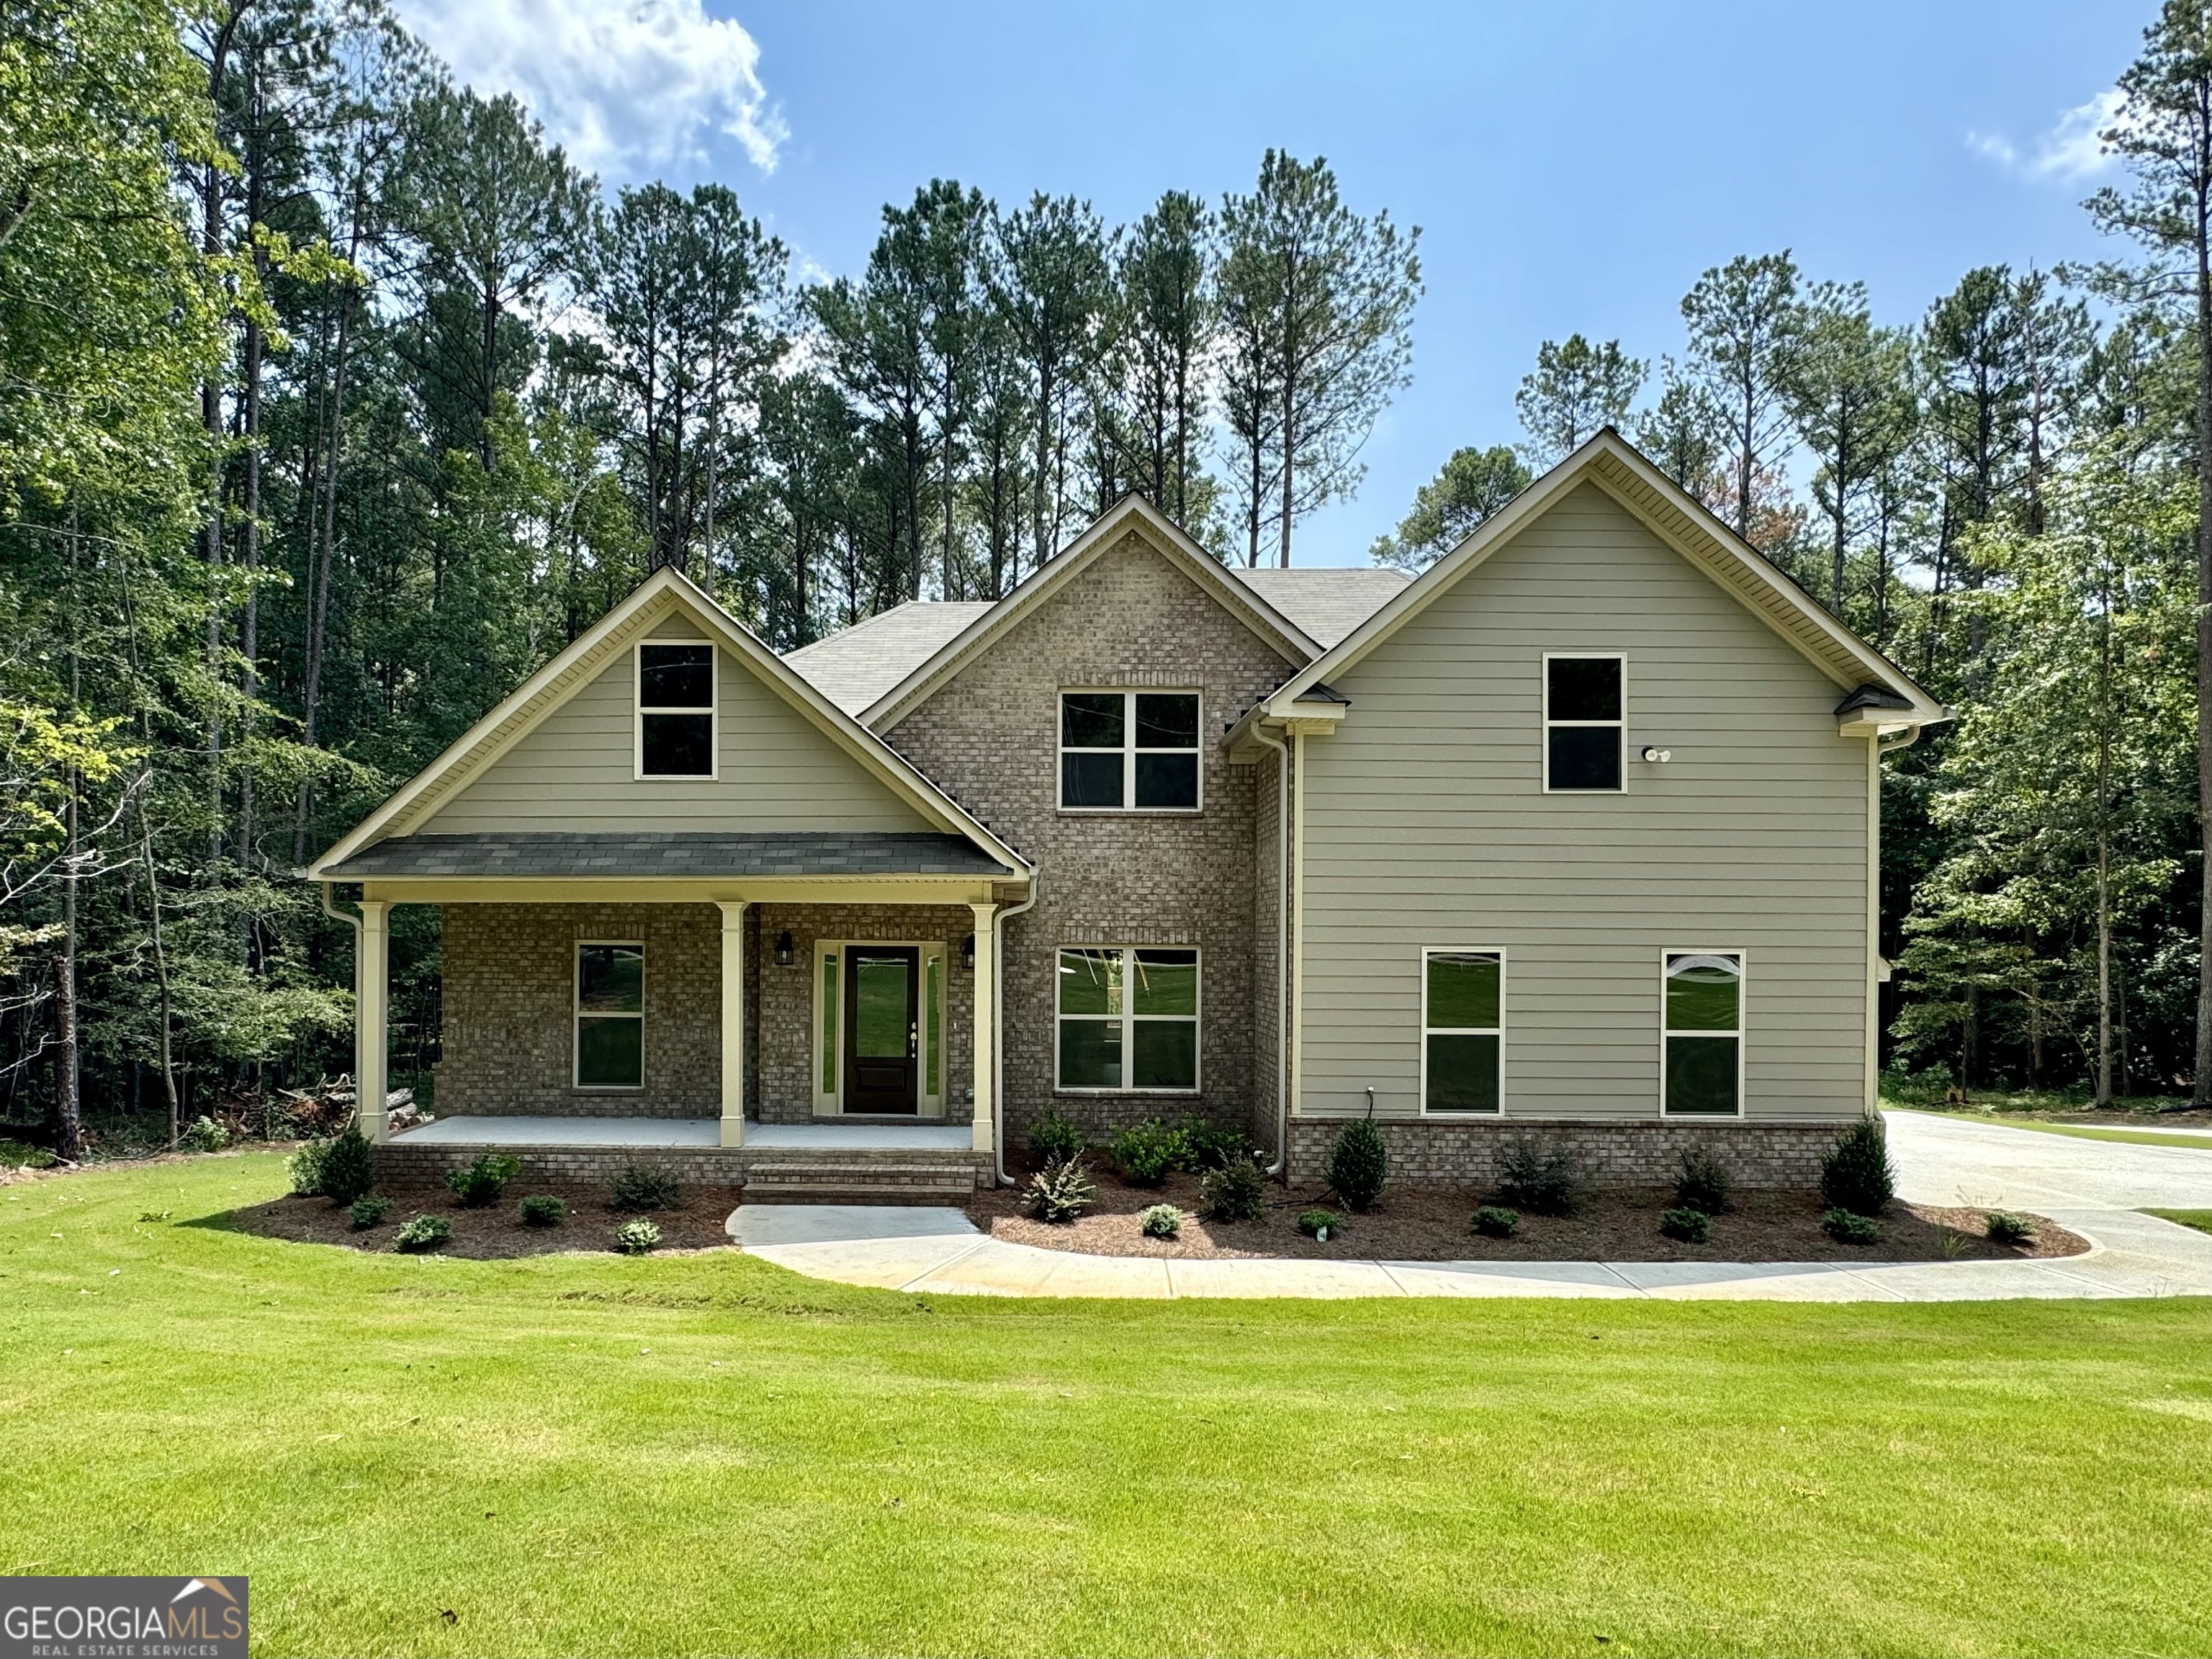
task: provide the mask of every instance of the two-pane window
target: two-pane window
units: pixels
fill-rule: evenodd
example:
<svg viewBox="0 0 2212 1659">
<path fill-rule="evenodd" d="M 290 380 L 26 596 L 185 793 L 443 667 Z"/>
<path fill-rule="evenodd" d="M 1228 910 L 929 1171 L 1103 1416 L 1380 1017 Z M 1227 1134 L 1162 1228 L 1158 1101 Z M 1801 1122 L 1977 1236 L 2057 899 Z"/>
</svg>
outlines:
<svg viewBox="0 0 2212 1659">
<path fill-rule="evenodd" d="M 580 1088 L 635 1089 L 643 1087 L 642 1055 L 644 950 L 642 944 L 590 942 L 578 945 L 574 986 L 574 1082 Z"/>
<path fill-rule="evenodd" d="M 1200 696 L 1194 692 L 1062 692 L 1060 704 L 1060 805 L 1063 809 L 1096 811 L 1195 811 L 1200 804 Z"/>
<path fill-rule="evenodd" d="M 1423 1095 L 1425 1109 L 1432 1113 L 1498 1113 L 1501 1110 L 1502 1020 L 1504 957 L 1500 950 L 1431 949 L 1424 952 L 1424 1045 Z"/>
<path fill-rule="evenodd" d="M 638 647 L 637 737 L 637 773 L 640 777 L 713 777 L 715 774 L 714 711 L 714 652 L 712 645 L 644 645 Z"/>
<path fill-rule="evenodd" d="M 1741 1112 L 1744 963 L 1741 952 L 1669 952 L 1663 957 L 1663 1109 L 1668 1115 L 1733 1115 Z"/>
<path fill-rule="evenodd" d="M 1198 1085 L 1199 953 L 1196 950 L 1158 947 L 1083 947 L 1060 950 L 1057 965 L 1057 1088 L 1091 1091 L 1194 1091 Z"/>
<path fill-rule="evenodd" d="M 1548 654 L 1544 658 L 1545 787 L 1548 791 L 1620 791 L 1623 787 L 1625 728 L 1624 659 L 1617 654 Z"/>
</svg>

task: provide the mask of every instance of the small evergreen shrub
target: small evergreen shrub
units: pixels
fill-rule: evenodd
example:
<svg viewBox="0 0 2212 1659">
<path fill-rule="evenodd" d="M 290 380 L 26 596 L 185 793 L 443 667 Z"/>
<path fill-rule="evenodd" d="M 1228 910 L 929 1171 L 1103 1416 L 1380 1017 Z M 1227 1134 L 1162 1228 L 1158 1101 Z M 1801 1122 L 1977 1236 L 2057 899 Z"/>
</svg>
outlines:
<svg viewBox="0 0 2212 1659">
<path fill-rule="evenodd" d="M 1316 1208 L 1303 1212 L 1297 1219 L 1300 1232 L 1325 1243 L 1341 1233 L 1343 1225 L 1342 1218 L 1331 1211 Z"/>
<path fill-rule="evenodd" d="M 351 1228 L 355 1231 L 366 1231 L 375 1227 L 384 1220 L 390 1209 L 390 1200 L 377 1196 L 365 1196 L 353 1201 L 349 1212 Z"/>
<path fill-rule="evenodd" d="M 1241 1160 L 1206 1173 L 1200 1179 L 1201 1211 L 1208 1219 L 1229 1224 L 1257 1219 L 1264 1209 L 1265 1178 L 1259 1168 L 1249 1160 Z"/>
<path fill-rule="evenodd" d="M 1869 1218 L 1879 1216 L 1894 1194 L 1894 1170 L 1886 1150 L 1886 1137 L 1880 1121 L 1863 1118 L 1842 1133 L 1823 1160 L 1820 1177 L 1820 1194 L 1826 1206 Z"/>
<path fill-rule="evenodd" d="M 2010 1246 L 2026 1245 L 2033 1242 L 2037 1235 L 2036 1224 L 2030 1218 L 2012 1212 L 1991 1212 L 1985 1217 L 1984 1237 L 1992 1243 Z"/>
<path fill-rule="evenodd" d="M 1510 1238 L 1516 1233 L 1520 1220 L 1519 1213 L 1514 1209 L 1499 1206 L 1484 1206 L 1474 1211 L 1472 1220 L 1473 1231 L 1485 1237 L 1500 1239 Z"/>
<path fill-rule="evenodd" d="M 346 1206 L 374 1190 L 375 1176 L 369 1143 L 362 1134 L 357 1126 L 349 1126 L 343 1134 L 328 1143 L 321 1161 L 319 1190 L 337 1206 Z"/>
<path fill-rule="evenodd" d="M 524 1197 L 519 1204 L 519 1218 L 525 1225 L 538 1228 L 548 1228 L 560 1225 L 568 1212 L 565 1201 L 557 1196 L 540 1194 Z"/>
<path fill-rule="evenodd" d="M 663 1242 L 663 1232 L 657 1224 L 643 1216 L 636 1216 L 613 1230 L 615 1247 L 620 1253 L 631 1255 L 648 1254 Z"/>
<path fill-rule="evenodd" d="M 1838 1207 L 1832 1207 L 1825 1212 L 1822 1220 L 1823 1231 L 1838 1243 L 1853 1245 L 1871 1245 L 1881 1241 L 1881 1232 L 1878 1223 L 1871 1218 Z"/>
<path fill-rule="evenodd" d="M 422 1214 L 414 1218 L 402 1225 L 394 1237 L 394 1249 L 404 1253 L 421 1253 L 434 1249 L 449 1240 L 452 1230 L 450 1223 L 442 1216 Z"/>
<path fill-rule="evenodd" d="M 1382 1136 L 1371 1121 L 1363 1118 L 1346 1122 L 1337 1135 L 1326 1174 L 1330 1187 L 1351 1210 L 1362 1213 L 1373 1206 L 1384 1188 L 1388 1172 L 1388 1152 Z"/>
<path fill-rule="evenodd" d="M 1109 1156 L 1126 1180 L 1139 1187 L 1158 1187 L 1171 1171 L 1185 1162 L 1188 1146 L 1181 1131 L 1168 1127 L 1158 1117 L 1115 1133 L 1109 1144 Z"/>
<path fill-rule="evenodd" d="M 446 1182 L 465 1208 L 485 1208 L 500 1201 L 507 1184 L 520 1172 L 520 1162 L 509 1155 L 487 1153 L 481 1155 L 465 1168 L 448 1171 Z"/>
<path fill-rule="evenodd" d="M 681 1187 L 672 1174 L 665 1170 L 633 1162 L 626 1165 L 610 1185 L 610 1207 L 620 1212 L 666 1211 L 678 1207 Z"/>
<path fill-rule="evenodd" d="M 1147 1207 L 1139 1213 L 1140 1231 L 1145 1237 L 1171 1239 L 1178 1237 L 1182 1220 L 1182 1212 L 1174 1205 L 1157 1204 Z"/>
<path fill-rule="evenodd" d="M 1023 1195 L 1023 1205 L 1035 1218 L 1051 1224 L 1069 1224 L 1079 1218 L 1094 1200 L 1095 1189 L 1080 1156 L 1049 1166 L 1033 1176 Z"/>
<path fill-rule="evenodd" d="M 286 1169 L 292 1193 L 302 1196 L 318 1196 L 323 1194 L 324 1169 L 332 1142 L 312 1139 L 300 1146 L 287 1159 Z"/>
<path fill-rule="evenodd" d="M 1681 1173 L 1675 1188 L 1675 1207 L 1698 1211 L 1708 1216 L 1722 1214 L 1729 1206 L 1732 1182 L 1727 1168 L 1709 1151 L 1701 1148 L 1684 1150 L 1680 1157 Z"/>
<path fill-rule="evenodd" d="M 1500 1150 L 1501 1179 L 1494 1197 L 1501 1206 L 1540 1215 L 1562 1217 L 1572 1214 L 1579 1203 L 1582 1182 L 1578 1164 L 1571 1150 L 1549 1151 L 1534 1142 L 1516 1141 L 1505 1144 Z"/>
<path fill-rule="evenodd" d="M 1669 1208 L 1662 1213 L 1659 1230 L 1662 1236 L 1681 1242 L 1701 1244 L 1708 1243 L 1711 1217 L 1704 1209 L 1683 1206 Z"/>
<path fill-rule="evenodd" d="M 1086 1146 L 1081 1129 L 1056 1109 L 1048 1110 L 1031 1129 L 1029 1137 L 1030 1150 L 1045 1167 L 1065 1163 L 1081 1155 Z"/>
<path fill-rule="evenodd" d="M 219 1152 L 229 1142 L 228 1132 L 204 1114 L 179 1134 L 177 1145 L 179 1151 L 189 1153 L 204 1154 Z"/>
<path fill-rule="evenodd" d="M 1243 1130 L 1186 1115 L 1180 1127 L 1186 1147 L 1186 1167 L 1200 1173 L 1224 1167 L 1232 1163 L 1251 1161 L 1255 1148 Z"/>
</svg>

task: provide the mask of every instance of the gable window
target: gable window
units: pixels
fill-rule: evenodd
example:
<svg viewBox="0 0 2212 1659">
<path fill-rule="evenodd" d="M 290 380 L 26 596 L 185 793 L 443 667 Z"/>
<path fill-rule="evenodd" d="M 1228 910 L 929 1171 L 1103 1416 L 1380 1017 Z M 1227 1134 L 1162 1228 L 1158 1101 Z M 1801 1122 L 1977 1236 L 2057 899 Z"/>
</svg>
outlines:
<svg viewBox="0 0 2212 1659">
<path fill-rule="evenodd" d="M 1619 654 L 1546 654 L 1544 659 L 1545 787 L 1547 791 L 1620 791 L 1623 788 L 1624 702 L 1625 659 Z"/>
<path fill-rule="evenodd" d="M 1198 1086 L 1199 955 L 1195 950 L 1140 947 L 1063 948 L 1058 957 L 1057 1089 L 1111 1091 L 1194 1091 Z"/>
<path fill-rule="evenodd" d="M 641 943 L 584 942 L 577 946 L 574 999 L 574 1084 L 586 1089 L 641 1089 L 644 948 Z"/>
<path fill-rule="evenodd" d="M 714 648 L 709 644 L 641 644 L 637 650 L 637 775 L 641 777 L 712 777 L 715 775 L 715 718 Z"/>
<path fill-rule="evenodd" d="M 1502 1006 L 1504 954 L 1499 950 L 1430 949 L 1424 952 L 1424 1008 L 1423 1105 L 1426 1112 L 1498 1114 L 1501 1110 Z"/>
<path fill-rule="evenodd" d="M 1060 806 L 1066 811 L 1195 811 L 1200 805 L 1200 696 L 1195 692 L 1062 692 L 1060 702 Z"/>
<path fill-rule="evenodd" d="M 1668 1115 L 1737 1115 L 1741 1110 L 1744 958 L 1741 952 L 1670 952 L 1663 957 L 1663 1110 Z"/>
</svg>

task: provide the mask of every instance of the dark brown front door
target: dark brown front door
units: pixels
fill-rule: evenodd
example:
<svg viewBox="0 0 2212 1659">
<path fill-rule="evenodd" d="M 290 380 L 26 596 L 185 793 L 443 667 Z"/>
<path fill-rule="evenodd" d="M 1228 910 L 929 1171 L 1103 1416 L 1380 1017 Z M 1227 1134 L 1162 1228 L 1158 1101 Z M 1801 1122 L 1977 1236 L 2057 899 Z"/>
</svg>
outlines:
<svg viewBox="0 0 2212 1659">
<path fill-rule="evenodd" d="M 847 1113 L 913 1115 L 918 1112 L 917 1070 L 918 950 L 914 947 L 848 947 L 845 1015 L 847 1088 L 843 1108 Z"/>
</svg>

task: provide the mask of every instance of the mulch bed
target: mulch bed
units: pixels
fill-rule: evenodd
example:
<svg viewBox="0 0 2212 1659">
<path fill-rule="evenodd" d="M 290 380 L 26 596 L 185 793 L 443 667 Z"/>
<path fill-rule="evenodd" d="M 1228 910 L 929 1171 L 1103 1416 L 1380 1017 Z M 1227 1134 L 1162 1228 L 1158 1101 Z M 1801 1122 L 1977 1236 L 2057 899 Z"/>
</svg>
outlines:
<svg viewBox="0 0 2212 1659">
<path fill-rule="evenodd" d="M 1996 1246 L 1982 1237 L 1986 1211 L 1893 1202 L 1881 1220 L 1883 1239 L 1873 1246 L 1838 1245 L 1820 1230 L 1823 1206 L 1817 1194 L 1801 1191 L 1740 1191 L 1730 1211 L 1713 1219 L 1709 1243 L 1697 1246 L 1664 1237 L 1658 1231 L 1660 1212 L 1673 1206 L 1672 1188 L 1620 1188 L 1591 1194 L 1572 1218 L 1523 1215 L 1517 1236 L 1503 1241 L 1475 1235 L 1469 1222 L 1482 1196 L 1472 1189 L 1406 1186 L 1390 1187 L 1370 1212 L 1350 1215 L 1318 1189 L 1269 1188 L 1269 1209 L 1255 1223 L 1224 1224 L 1200 1220 L 1197 1178 L 1179 1173 L 1155 1189 L 1129 1187 L 1106 1167 L 1091 1167 L 1097 1197 L 1091 1212 L 1072 1224 L 1042 1224 L 1021 1212 L 1018 1187 L 980 1194 L 967 1212 L 977 1225 L 1000 1239 L 1066 1251 L 1190 1259 L 1261 1256 L 1328 1259 L 1669 1261 L 1925 1261 L 2013 1259 L 2079 1255 L 2088 1242 L 2039 1217 L 2037 1238 L 2027 1247 Z M 1186 1212 L 1180 1236 L 1171 1242 L 1143 1237 L 1137 1213 L 1163 1201 Z M 1321 1206 L 1343 1216 L 1344 1230 L 1324 1244 L 1298 1231 L 1297 1215 Z"/>
<path fill-rule="evenodd" d="M 564 1252 L 614 1250 L 613 1230 L 631 1216 L 608 1207 L 605 1183 L 517 1182 L 497 1206 L 465 1209 L 445 1186 L 380 1187 L 379 1194 L 392 1200 L 385 1222 L 362 1231 L 352 1231 L 348 1213 L 325 1199 L 293 1195 L 233 1212 L 233 1224 L 240 1231 L 275 1238 L 389 1252 L 401 1224 L 420 1213 L 438 1214 L 451 1223 L 453 1235 L 435 1253 L 471 1259 L 508 1258 Z M 742 1197 L 738 1187 L 684 1186 L 677 1208 L 648 1213 L 664 1234 L 656 1255 L 731 1247 L 725 1224 Z M 518 1218 L 519 1199 L 540 1194 L 561 1197 L 569 1207 L 564 1221 L 552 1228 L 526 1227 Z"/>
</svg>

